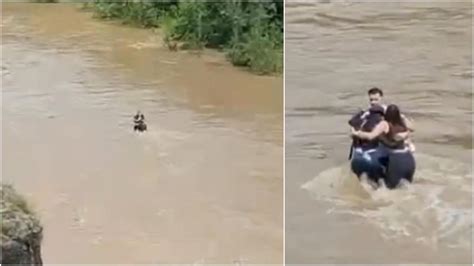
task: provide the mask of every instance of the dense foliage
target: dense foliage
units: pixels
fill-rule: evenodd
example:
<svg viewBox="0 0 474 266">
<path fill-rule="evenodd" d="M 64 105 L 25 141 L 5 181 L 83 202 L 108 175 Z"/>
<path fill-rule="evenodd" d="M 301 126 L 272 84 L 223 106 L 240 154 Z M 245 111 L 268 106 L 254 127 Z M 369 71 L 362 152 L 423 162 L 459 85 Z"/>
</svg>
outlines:
<svg viewBox="0 0 474 266">
<path fill-rule="evenodd" d="M 170 48 L 176 48 L 177 43 L 181 43 L 183 49 L 197 49 L 205 47 L 220 49 L 226 52 L 227 56 L 232 63 L 239 66 L 248 66 L 252 71 L 262 74 L 267 74 L 275 72 L 281 72 L 283 67 L 283 0 L 263 1 L 233 0 L 223 1 L 162 0 L 158 1 L 131 0 L 115 2 L 107 0 L 95 0 L 87 3 L 88 7 L 93 9 L 99 17 L 106 19 L 120 19 L 127 23 L 148 27 L 159 27 L 163 29 L 164 39 Z"/>
</svg>

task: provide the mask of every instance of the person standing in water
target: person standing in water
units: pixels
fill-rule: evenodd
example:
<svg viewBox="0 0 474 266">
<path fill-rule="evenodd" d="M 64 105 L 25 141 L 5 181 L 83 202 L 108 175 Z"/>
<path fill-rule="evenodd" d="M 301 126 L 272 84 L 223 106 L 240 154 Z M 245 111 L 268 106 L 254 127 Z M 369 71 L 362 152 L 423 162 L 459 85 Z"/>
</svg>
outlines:
<svg viewBox="0 0 474 266">
<path fill-rule="evenodd" d="M 386 174 L 386 169 L 388 165 L 389 150 L 376 138 L 371 140 L 361 139 L 356 136 L 352 135 L 353 141 L 349 154 L 349 160 L 351 160 L 351 169 L 360 179 L 365 172 L 370 181 L 377 183 L 380 178 L 385 178 Z M 357 131 L 370 132 L 374 129 L 377 124 L 382 120 L 387 107 L 383 102 L 383 91 L 376 87 L 374 87 L 368 90 L 369 105 L 368 109 L 360 111 L 359 113 L 353 116 L 349 122 L 351 128 L 351 132 Z M 403 122 L 412 133 L 413 131 L 413 124 L 405 116 L 401 115 Z M 414 152 L 414 146 L 411 142 L 409 147 L 411 152 Z M 410 142 L 408 138 L 406 141 Z M 377 186 L 375 183 L 373 186 Z"/>
<path fill-rule="evenodd" d="M 380 178 L 384 178 L 384 167 L 381 163 L 381 156 L 384 155 L 379 148 L 380 146 L 378 139 L 369 140 L 353 137 L 352 145 L 349 156 L 349 160 L 351 160 L 351 169 L 356 176 L 360 179 L 365 175 L 370 181 L 377 184 Z M 348 122 L 351 127 L 364 132 L 370 132 L 383 120 L 384 112 L 384 107 L 375 104 L 369 108 L 368 113 L 362 120 L 362 112 L 357 114 L 351 118 Z"/>
<path fill-rule="evenodd" d="M 367 92 L 369 100 L 369 109 L 374 106 L 378 105 L 383 107 L 384 111 L 387 109 L 387 105 L 384 104 L 383 99 L 384 94 L 382 90 L 380 88 L 376 87 L 372 87 Z M 409 131 L 413 132 L 414 130 L 413 122 L 409 119 L 403 114 L 401 114 L 401 117 L 404 123 Z M 368 114 L 369 116 L 369 110 L 367 110 L 362 114 L 361 118 L 364 119 Z"/>
<path fill-rule="evenodd" d="M 372 140 L 377 139 L 387 148 L 388 158 L 388 164 L 386 172 L 385 181 L 387 188 L 392 189 L 397 187 L 403 179 L 412 182 L 416 167 L 416 165 L 412 150 L 407 142 L 409 138 L 410 131 L 403 120 L 399 109 L 396 105 L 392 104 L 387 106 L 383 120 L 376 125 L 370 133 L 352 129 L 352 135 L 361 139 Z"/>
</svg>

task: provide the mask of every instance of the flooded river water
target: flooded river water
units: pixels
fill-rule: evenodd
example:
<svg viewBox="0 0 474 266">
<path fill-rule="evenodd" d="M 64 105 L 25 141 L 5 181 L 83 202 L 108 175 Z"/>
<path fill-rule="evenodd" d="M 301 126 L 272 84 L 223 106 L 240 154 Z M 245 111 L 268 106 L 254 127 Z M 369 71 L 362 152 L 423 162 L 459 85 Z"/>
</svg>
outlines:
<svg viewBox="0 0 474 266">
<path fill-rule="evenodd" d="M 472 238 L 472 87 L 472 2 L 440 3 L 429 1 L 422 3 L 358 3 L 347 1 L 336 3 L 290 1 L 286 6 L 285 92 L 286 214 L 286 263 L 295 263 L 460 263 L 471 264 Z M 347 122 L 351 114 L 368 105 L 367 89 L 376 86 L 384 90 L 386 102 L 398 104 L 404 113 L 414 119 L 417 168 L 415 183 L 407 188 L 395 191 L 380 190 L 375 192 L 362 189 L 354 177 L 349 174 L 347 157 L 350 141 Z"/>
<path fill-rule="evenodd" d="M 44 225 L 43 262 L 51 263 L 281 263 L 283 258 L 283 208 L 283 82 L 281 77 L 259 77 L 230 66 L 221 55 L 206 52 L 196 55 L 184 52 L 171 52 L 161 46 L 161 37 L 153 32 L 91 19 L 91 15 L 70 4 L 35 4 L 3 3 L 2 10 L 2 176 L 4 181 L 13 183 L 32 203 Z M 138 109 L 145 114 L 149 129 L 144 135 L 132 132 L 132 117 Z"/>
</svg>

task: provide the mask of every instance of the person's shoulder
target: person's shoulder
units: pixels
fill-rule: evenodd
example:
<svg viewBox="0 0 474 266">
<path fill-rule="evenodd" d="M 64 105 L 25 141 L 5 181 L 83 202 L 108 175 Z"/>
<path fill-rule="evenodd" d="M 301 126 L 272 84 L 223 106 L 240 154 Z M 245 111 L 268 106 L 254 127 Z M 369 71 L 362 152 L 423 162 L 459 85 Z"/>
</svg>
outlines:
<svg viewBox="0 0 474 266">
<path fill-rule="evenodd" d="M 389 130 L 390 125 L 389 124 L 386 120 L 381 120 L 378 124 L 377 126 L 380 127 L 382 127 L 384 132 L 387 133 Z"/>
<path fill-rule="evenodd" d="M 366 110 L 364 111 L 362 111 L 360 116 L 361 116 L 362 119 L 366 118 L 370 113 L 370 111 Z"/>
<path fill-rule="evenodd" d="M 365 118 L 370 114 L 370 106 L 366 107 L 368 108 L 362 109 L 361 107 L 360 112 L 361 115 L 359 116 L 364 119 Z"/>
</svg>

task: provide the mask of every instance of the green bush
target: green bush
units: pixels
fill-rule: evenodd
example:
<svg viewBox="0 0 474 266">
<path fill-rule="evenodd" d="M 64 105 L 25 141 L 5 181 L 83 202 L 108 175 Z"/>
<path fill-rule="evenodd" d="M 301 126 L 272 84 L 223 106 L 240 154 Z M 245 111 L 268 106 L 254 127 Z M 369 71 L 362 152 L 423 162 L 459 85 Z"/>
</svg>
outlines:
<svg viewBox="0 0 474 266">
<path fill-rule="evenodd" d="M 235 65 L 248 67 L 254 72 L 262 74 L 268 74 L 276 72 L 282 72 L 283 66 L 283 0 L 278 0 L 261 2 L 245 0 L 213 1 L 202 1 L 192 0 L 182 1 L 174 0 L 148 1 L 142 0 L 115 2 L 107 0 L 96 0 L 87 4 L 93 8 L 98 17 L 106 19 L 120 19 L 125 23 L 139 25 L 145 27 L 159 27 L 163 29 L 165 43 L 178 42 L 183 43 L 182 48 L 187 49 L 215 48 L 225 51 L 230 61 Z"/>
</svg>

